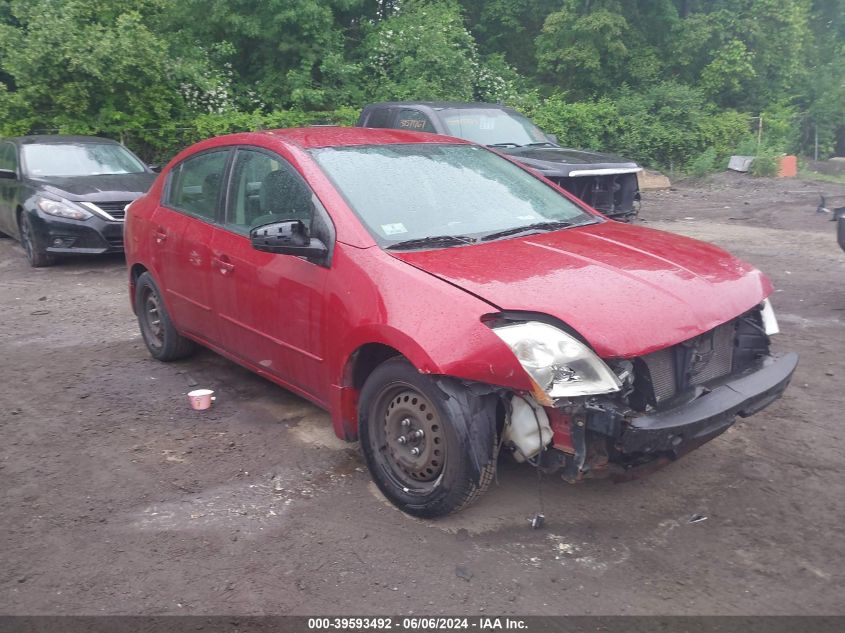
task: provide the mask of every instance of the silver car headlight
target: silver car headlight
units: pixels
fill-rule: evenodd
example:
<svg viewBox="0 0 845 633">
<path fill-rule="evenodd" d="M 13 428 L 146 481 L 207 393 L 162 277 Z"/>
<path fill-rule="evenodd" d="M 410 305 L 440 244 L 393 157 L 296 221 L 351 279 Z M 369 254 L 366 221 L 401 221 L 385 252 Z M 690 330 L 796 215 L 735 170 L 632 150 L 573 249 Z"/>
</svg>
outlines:
<svg viewBox="0 0 845 633">
<path fill-rule="evenodd" d="M 493 332 L 509 346 L 540 392 L 546 396 L 543 400 L 549 405 L 552 399 L 612 393 L 621 389 L 621 382 L 611 369 L 588 347 L 574 337 L 551 325 L 539 322 L 528 322 L 492 328 Z"/>
<path fill-rule="evenodd" d="M 760 305 L 762 322 L 765 334 L 771 336 L 780 332 L 778 323 L 772 306 L 770 301 L 767 297 Z"/>
<path fill-rule="evenodd" d="M 91 212 L 64 200 L 55 200 L 38 196 L 36 203 L 39 209 L 45 213 L 53 216 L 78 220 L 85 220 L 94 216 Z"/>
</svg>

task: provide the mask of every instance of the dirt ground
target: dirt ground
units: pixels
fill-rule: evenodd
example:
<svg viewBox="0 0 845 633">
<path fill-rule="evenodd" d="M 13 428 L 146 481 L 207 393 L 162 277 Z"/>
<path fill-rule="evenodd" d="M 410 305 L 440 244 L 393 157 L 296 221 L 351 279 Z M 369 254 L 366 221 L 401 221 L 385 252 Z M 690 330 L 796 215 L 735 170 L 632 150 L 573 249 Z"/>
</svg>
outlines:
<svg viewBox="0 0 845 633">
<path fill-rule="evenodd" d="M 0 239 L 0 499 L 0 614 L 845 614 L 845 283 L 845 254 L 836 245 L 833 222 L 815 211 L 818 190 L 845 196 L 845 187 L 799 180 L 758 180 L 727 174 L 644 195 L 643 224 L 718 243 L 769 273 L 778 289 L 772 299 L 783 330 L 775 348 L 798 351 L 803 359 L 785 398 L 665 470 L 631 483 L 590 482 L 576 486 L 546 477 L 539 488 L 548 525 L 531 531 L 527 519 L 541 507 L 535 471 L 502 462 L 496 486 L 472 509 L 440 521 L 420 522 L 396 511 L 375 492 L 356 447 L 334 439 L 326 413 L 210 352 L 171 365 L 150 360 L 128 303 L 123 262 L 119 257 L 72 260 L 50 269 L 29 269 L 18 244 Z M 195 385 L 216 389 L 218 404 L 208 413 L 188 411 L 184 394 Z"/>
</svg>

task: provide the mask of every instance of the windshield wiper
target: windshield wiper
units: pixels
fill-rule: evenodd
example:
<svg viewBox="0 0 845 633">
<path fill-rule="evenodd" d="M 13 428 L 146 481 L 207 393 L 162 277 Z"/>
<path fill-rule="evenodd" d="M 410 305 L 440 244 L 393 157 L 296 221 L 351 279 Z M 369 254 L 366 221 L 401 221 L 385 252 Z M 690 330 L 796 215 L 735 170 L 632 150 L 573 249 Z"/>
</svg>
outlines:
<svg viewBox="0 0 845 633">
<path fill-rule="evenodd" d="M 430 236 L 402 241 L 387 246 L 386 249 L 393 249 L 398 250 L 429 246 L 470 244 L 476 242 L 475 239 L 467 236 L 453 235 L 441 235 L 439 236 Z"/>
<path fill-rule="evenodd" d="M 534 142 L 526 144 L 525 147 L 533 147 L 546 146 L 557 147 L 559 146 L 555 144 L 547 141 L 545 142 Z"/>
<path fill-rule="evenodd" d="M 537 230 L 554 230 L 573 226 L 573 222 L 559 221 L 545 221 L 512 228 L 488 234 L 479 239 L 483 241 L 488 241 L 525 232 Z"/>
<path fill-rule="evenodd" d="M 510 147 L 517 148 L 522 147 L 521 145 L 514 142 L 502 142 L 498 143 L 487 144 L 487 147 L 501 147 L 506 148 Z"/>
</svg>

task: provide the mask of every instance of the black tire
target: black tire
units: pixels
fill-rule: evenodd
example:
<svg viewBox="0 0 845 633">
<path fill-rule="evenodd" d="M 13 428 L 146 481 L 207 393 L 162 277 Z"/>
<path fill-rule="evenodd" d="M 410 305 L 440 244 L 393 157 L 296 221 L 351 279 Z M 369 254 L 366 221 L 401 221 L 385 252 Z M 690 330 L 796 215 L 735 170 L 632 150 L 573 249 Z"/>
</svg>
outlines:
<svg viewBox="0 0 845 633">
<path fill-rule="evenodd" d="M 35 268 L 46 267 L 53 265 L 56 260 L 55 256 L 46 251 L 46 247 L 38 234 L 34 229 L 27 213 L 22 211 L 19 218 L 19 225 L 21 240 L 27 259 L 30 265 Z"/>
<path fill-rule="evenodd" d="M 196 343 L 180 335 L 173 325 L 162 300 L 160 292 L 150 274 L 146 272 L 140 275 L 136 283 L 134 302 L 142 337 L 152 357 L 160 361 L 167 362 L 184 358 L 192 354 L 196 348 Z"/>
<path fill-rule="evenodd" d="M 443 516 L 468 506 L 484 493 L 494 478 L 496 463 L 496 396 L 476 396 L 466 387 L 451 379 L 420 374 L 405 358 L 393 358 L 379 365 L 366 380 L 359 399 L 359 429 L 362 449 L 372 477 L 383 494 L 402 511 L 415 516 L 429 518 Z"/>
</svg>

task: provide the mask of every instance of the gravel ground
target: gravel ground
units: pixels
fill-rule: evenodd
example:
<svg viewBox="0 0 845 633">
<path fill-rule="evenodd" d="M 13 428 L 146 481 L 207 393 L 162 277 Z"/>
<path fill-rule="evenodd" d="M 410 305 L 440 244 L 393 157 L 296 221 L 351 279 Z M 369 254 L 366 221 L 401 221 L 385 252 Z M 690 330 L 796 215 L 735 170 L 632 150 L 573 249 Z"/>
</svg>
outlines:
<svg viewBox="0 0 845 633">
<path fill-rule="evenodd" d="M 0 519 L 0 612 L 7 614 L 787 614 L 845 614 L 845 433 L 843 385 L 845 378 L 845 254 L 836 245 L 832 222 L 815 211 L 818 190 L 845 196 L 845 187 L 799 180 L 757 180 L 727 174 L 645 195 L 644 224 L 715 242 L 769 272 L 777 288 L 773 300 L 783 331 L 775 345 L 803 356 L 793 383 L 782 400 L 676 463 L 644 479 L 622 485 L 599 481 L 573 486 L 551 477 L 539 483 L 532 469 L 502 462 L 497 485 L 472 509 L 429 523 L 404 516 L 386 503 L 371 484 L 356 446 L 335 439 L 326 413 L 208 351 L 180 363 L 159 364 L 148 357 L 129 306 L 122 258 L 77 258 L 50 269 L 30 270 L 17 243 L 0 239 L 0 491 L 5 507 Z M 210 413 L 188 411 L 184 394 L 196 385 L 216 389 L 219 401 Z M 533 532 L 527 520 L 543 504 L 547 528 Z"/>
</svg>

